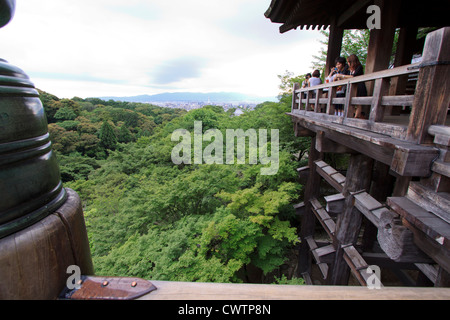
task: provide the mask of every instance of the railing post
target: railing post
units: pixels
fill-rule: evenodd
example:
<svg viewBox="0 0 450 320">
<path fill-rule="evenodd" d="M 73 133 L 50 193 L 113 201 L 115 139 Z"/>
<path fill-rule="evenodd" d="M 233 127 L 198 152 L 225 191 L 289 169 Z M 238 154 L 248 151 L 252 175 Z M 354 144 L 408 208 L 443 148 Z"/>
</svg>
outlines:
<svg viewBox="0 0 450 320">
<path fill-rule="evenodd" d="M 351 111 L 351 99 L 356 96 L 357 88 L 357 84 L 354 84 L 349 82 L 347 85 L 346 92 L 344 108 L 344 118 L 346 118 L 353 117 L 350 115 Z"/>
<path fill-rule="evenodd" d="M 370 112 L 369 121 L 374 122 L 382 122 L 384 114 L 384 109 L 381 105 L 382 97 L 388 92 L 389 88 L 389 78 L 380 78 L 375 80 L 375 84 Z"/>
<path fill-rule="evenodd" d="M 299 109 L 299 104 L 301 104 L 301 100 L 298 104 L 297 101 L 296 97 L 297 99 L 296 89 L 297 91 L 300 87 L 300 84 L 298 83 L 294 83 L 293 87 L 292 96 L 292 104 L 291 111 L 293 111 L 295 109 Z"/>
<path fill-rule="evenodd" d="M 450 102 L 450 66 L 448 63 L 450 60 L 450 48 L 448 45 L 450 42 L 450 27 L 445 27 L 433 32 L 429 33 L 426 38 L 423 52 L 422 61 L 410 118 L 407 135 L 407 139 L 420 144 L 432 142 L 432 138 L 427 132 L 429 126 L 436 124 L 445 125 L 446 117 Z"/>
<path fill-rule="evenodd" d="M 305 107 L 305 111 L 309 111 L 309 103 L 310 91 L 308 91 L 310 90 L 306 91 L 306 100 Z"/>
<path fill-rule="evenodd" d="M 327 103 L 326 112 L 328 114 L 333 114 L 333 110 L 334 111 L 332 107 L 333 105 L 332 101 L 336 96 L 336 87 L 332 86 L 329 86 L 328 89 L 328 99 Z"/>
<path fill-rule="evenodd" d="M 319 91 L 321 90 L 317 89 L 315 91 L 315 101 L 314 112 L 316 113 L 320 112 L 319 107 Z"/>
</svg>

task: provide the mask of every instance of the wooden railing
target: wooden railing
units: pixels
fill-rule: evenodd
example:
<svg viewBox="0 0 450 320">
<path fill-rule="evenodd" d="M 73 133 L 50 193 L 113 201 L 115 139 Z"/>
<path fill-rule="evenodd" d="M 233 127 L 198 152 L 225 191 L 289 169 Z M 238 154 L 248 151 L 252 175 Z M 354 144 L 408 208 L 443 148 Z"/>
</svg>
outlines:
<svg viewBox="0 0 450 320">
<path fill-rule="evenodd" d="M 299 84 L 295 84 L 293 89 L 292 114 L 308 117 L 318 120 L 328 121 L 388 135 L 392 137 L 418 144 L 432 144 L 432 137 L 428 132 L 428 126 L 433 125 L 449 125 L 447 115 L 450 110 L 450 87 L 448 82 L 450 51 L 445 49 L 450 37 L 450 26 L 428 33 L 424 46 L 421 62 L 380 71 L 348 79 L 306 88 L 299 88 Z M 405 77 L 417 80 L 412 92 L 407 94 L 405 83 Z M 365 119 L 354 119 L 356 105 L 366 110 Z M 357 86 L 365 83 L 369 95 L 364 97 L 357 96 Z M 334 115 L 336 104 L 344 105 L 344 113 L 342 117 Z M 336 97 L 336 91 L 337 87 L 346 85 L 345 97 Z"/>
<path fill-rule="evenodd" d="M 404 139 L 407 132 L 410 110 L 413 106 L 414 94 L 389 95 L 391 80 L 400 77 L 414 77 L 418 72 L 419 63 L 415 63 L 343 80 L 323 84 L 312 87 L 301 88 L 295 83 L 292 105 L 292 113 L 316 118 L 389 135 L 393 137 Z M 362 83 L 365 85 L 370 95 L 366 96 L 357 96 L 357 86 Z M 336 97 L 337 88 L 345 86 L 345 97 Z M 356 108 L 363 108 L 364 118 L 355 118 Z M 335 115 L 336 105 L 343 105 L 343 116 Z M 404 109 L 395 116 L 392 111 L 393 107 Z"/>
<path fill-rule="evenodd" d="M 446 288 L 402 287 L 386 287 L 371 290 L 366 287 L 354 286 L 322 286 L 300 285 L 280 285 L 258 284 L 235 284 L 203 283 L 156 281 L 150 280 L 158 289 L 138 299 L 147 300 L 254 300 L 371 300 L 441 300 L 448 300 L 450 297 L 450 289 Z"/>
</svg>

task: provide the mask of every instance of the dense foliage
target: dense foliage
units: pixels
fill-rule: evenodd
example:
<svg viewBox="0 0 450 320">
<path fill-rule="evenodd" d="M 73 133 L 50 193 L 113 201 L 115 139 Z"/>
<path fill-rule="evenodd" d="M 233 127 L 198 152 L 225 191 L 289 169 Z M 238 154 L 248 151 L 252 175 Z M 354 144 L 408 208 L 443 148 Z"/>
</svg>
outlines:
<svg viewBox="0 0 450 320">
<path fill-rule="evenodd" d="M 302 138 L 294 137 L 290 118 L 284 114 L 290 109 L 288 96 L 277 103 L 267 102 L 239 116 L 234 116 L 234 110 L 224 111 L 222 107 L 208 106 L 188 112 L 178 109 L 163 108 L 149 104 L 129 103 L 91 99 L 61 99 L 41 91 L 41 97 L 49 122 L 49 129 L 59 162 L 65 187 L 75 189 L 82 199 L 93 261 L 97 274 L 112 276 L 135 276 L 149 279 L 187 281 L 239 282 L 247 280 L 246 270 L 250 266 L 267 274 L 277 269 L 286 262 L 287 253 L 298 241 L 292 204 L 300 198 L 301 186 L 297 181 L 295 169 L 301 165 L 298 153 L 307 149 L 309 143 Z M 171 159 L 171 151 L 177 143 L 170 139 L 174 130 L 183 128 L 193 134 L 194 121 L 202 121 L 203 131 L 214 128 L 225 134 L 227 129 L 279 129 L 279 171 L 274 175 L 261 175 L 262 164 L 193 164 L 174 164 Z M 287 283 L 286 275 L 278 282 Z M 203 143 L 204 149 L 209 143 Z"/>
</svg>

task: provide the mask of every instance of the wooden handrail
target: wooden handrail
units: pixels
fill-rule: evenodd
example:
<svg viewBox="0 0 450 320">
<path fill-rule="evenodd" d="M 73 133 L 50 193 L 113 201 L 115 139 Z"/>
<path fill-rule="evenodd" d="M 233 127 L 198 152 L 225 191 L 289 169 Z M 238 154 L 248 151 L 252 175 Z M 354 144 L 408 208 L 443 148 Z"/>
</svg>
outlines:
<svg viewBox="0 0 450 320">
<path fill-rule="evenodd" d="M 408 74 L 416 73 L 419 71 L 417 67 L 421 64 L 419 63 L 410 64 L 397 67 L 359 76 L 348 79 L 341 80 L 323 84 L 311 87 L 296 89 L 294 93 L 299 93 L 324 89 L 356 83 L 375 80 L 383 78 L 388 78 L 395 77 Z"/>
<path fill-rule="evenodd" d="M 430 125 L 428 129 L 428 133 L 433 136 L 435 136 L 438 134 L 446 136 L 450 136 L 450 127 L 442 125 Z"/>
<path fill-rule="evenodd" d="M 385 115 L 385 106 L 395 106 L 412 107 L 415 99 L 415 95 L 389 95 L 390 78 L 411 74 L 418 73 L 419 69 L 420 63 L 414 63 L 355 77 L 305 88 L 299 88 L 299 84 L 295 84 L 293 90 L 292 109 L 292 113 L 300 112 L 311 117 L 318 117 L 323 120 L 330 116 L 330 121 L 341 123 L 350 126 L 385 134 L 402 139 L 406 139 L 407 124 L 393 124 L 383 123 Z M 357 85 L 368 81 L 373 81 L 374 83 L 372 95 L 366 96 L 357 96 Z M 356 106 L 369 106 L 371 110 L 365 110 L 366 114 L 365 119 L 359 119 L 353 118 L 353 114 L 356 110 Z M 336 97 L 336 92 L 338 86 L 346 86 L 346 92 L 345 97 Z M 343 105 L 343 115 L 336 116 L 333 106 L 338 105 Z M 329 97 L 322 97 L 321 94 L 327 92 Z"/>
<path fill-rule="evenodd" d="M 371 299 L 376 300 L 450 300 L 450 288 L 403 287 L 386 287 L 371 290 L 366 287 L 346 286 L 324 286 L 302 285 L 280 285 L 258 284 L 235 284 L 213 283 L 174 282 L 166 281 L 158 281 L 150 280 L 158 289 L 138 299 L 147 300 L 345 300 L 367 300 Z"/>
<path fill-rule="evenodd" d="M 448 77 L 448 73 L 450 68 L 447 62 L 450 56 L 449 51 L 442 50 L 450 37 L 450 28 L 446 27 L 430 33 L 427 36 L 422 55 L 422 61 L 417 63 L 405 65 L 394 68 L 371 73 L 347 79 L 300 89 L 298 84 L 294 84 L 291 113 L 316 119 L 334 122 L 392 136 L 402 140 L 412 141 L 419 144 L 428 144 L 432 142 L 427 130 L 430 125 L 446 125 L 450 102 L 450 92 L 448 86 L 442 85 Z M 409 75 L 418 73 L 417 80 L 413 95 L 393 95 L 390 91 L 393 87 L 390 78 Z M 393 115 L 385 106 L 402 106 L 411 108 L 408 117 L 385 117 Z M 369 96 L 361 97 L 357 95 L 357 86 L 366 82 L 375 82 L 369 84 Z M 345 98 L 335 96 L 338 86 L 346 86 Z M 343 112 L 336 116 L 336 105 L 343 105 Z M 328 98 L 320 97 L 328 90 Z M 357 108 L 357 106 L 361 106 L 361 115 Z M 366 106 L 370 106 L 370 110 Z"/>
</svg>

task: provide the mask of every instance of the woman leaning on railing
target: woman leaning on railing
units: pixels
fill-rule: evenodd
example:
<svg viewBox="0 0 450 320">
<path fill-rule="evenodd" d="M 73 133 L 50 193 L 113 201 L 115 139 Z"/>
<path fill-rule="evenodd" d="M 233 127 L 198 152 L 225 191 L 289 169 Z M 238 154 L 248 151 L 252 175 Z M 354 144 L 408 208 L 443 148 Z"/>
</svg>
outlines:
<svg viewBox="0 0 450 320">
<path fill-rule="evenodd" d="M 356 77 L 354 76 L 359 76 L 364 74 L 363 68 L 358 58 L 354 53 L 347 58 L 348 67 L 349 65 L 350 74 L 346 75 L 344 74 L 338 74 L 335 76 L 335 80 L 341 80 Z M 357 86 L 357 96 L 367 96 L 367 90 L 364 82 L 360 82 Z M 367 118 L 367 113 L 362 110 L 364 108 L 361 106 L 357 106 L 356 109 L 355 118 Z"/>
</svg>

